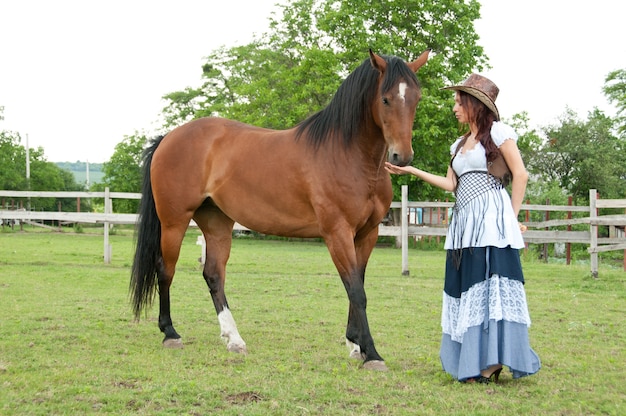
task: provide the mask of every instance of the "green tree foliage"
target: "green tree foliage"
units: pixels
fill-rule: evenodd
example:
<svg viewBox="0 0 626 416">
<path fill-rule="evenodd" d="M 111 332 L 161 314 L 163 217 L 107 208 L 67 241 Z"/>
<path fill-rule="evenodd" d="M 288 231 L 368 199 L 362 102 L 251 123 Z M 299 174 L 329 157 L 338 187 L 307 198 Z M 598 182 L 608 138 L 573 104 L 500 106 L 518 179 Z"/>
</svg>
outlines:
<svg viewBox="0 0 626 416">
<path fill-rule="evenodd" d="M 558 126 L 550 126 L 544 129 L 547 139 L 537 150 L 533 157 L 533 171 L 546 181 L 556 180 L 561 188 L 567 191 L 577 203 L 589 201 L 589 189 L 597 189 L 603 198 L 623 198 L 626 194 L 626 153 L 625 142 L 613 134 L 613 120 L 597 109 L 590 112 L 587 120 L 580 120 L 574 112 L 568 109 L 562 117 Z"/>
<path fill-rule="evenodd" d="M 136 193 L 141 192 L 142 175 L 141 166 L 143 151 L 148 141 L 147 136 L 137 133 L 130 136 L 125 136 L 124 140 L 116 145 L 110 160 L 103 164 L 103 168 L 104 175 L 101 182 L 93 186 L 94 190 L 102 191 L 107 187 L 114 192 L 127 192 Z M 113 211 L 117 213 L 136 213 L 138 208 L 139 200 L 115 199 L 113 202 Z"/>
<path fill-rule="evenodd" d="M 17 133 L 6 131 L 0 131 L 0 174 L 0 189 L 22 191 L 72 191 L 83 190 L 82 186 L 77 184 L 73 176 L 70 172 L 59 168 L 56 164 L 47 161 L 42 148 L 29 149 L 30 173 L 30 179 L 26 179 L 26 149 L 21 143 L 21 136 Z M 28 200 L 16 199 L 13 204 L 20 204 L 26 208 L 29 203 L 31 210 L 39 210 L 48 211 L 52 210 L 75 211 L 77 207 L 75 199 L 32 198 Z"/>
<path fill-rule="evenodd" d="M 0 131 L 0 167 L 0 189 L 7 190 L 26 190 L 28 186 L 26 179 L 26 168 L 25 163 L 26 157 L 24 147 L 20 144 L 21 140 L 19 134 L 7 131 Z"/>
<path fill-rule="evenodd" d="M 544 141 L 539 132 L 529 127 L 529 120 L 527 112 L 521 112 L 523 113 L 514 115 L 512 119 L 504 121 L 512 126 L 519 136 L 517 144 L 525 164 L 526 168 L 531 175 L 526 192 L 526 198 L 532 203 L 544 203 L 549 199 L 552 204 L 563 205 L 567 205 L 567 196 L 553 177 L 541 178 L 541 180 L 533 180 L 533 178 L 540 178 L 544 171 L 542 162 L 534 156 L 540 152 L 543 145 Z M 537 221 L 541 220 L 541 213 L 537 212 L 532 213 L 537 217 L 532 219 Z"/>
<path fill-rule="evenodd" d="M 626 136 L 626 69 L 620 69 L 612 72 L 608 74 L 605 80 L 605 85 L 603 89 L 604 94 L 606 95 L 610 102 L 616 105 L 618 111 L 617 116 L 618 130 L 624 139 Z"/>
<path fill-rule="evenodd" d="M 510 120 L 505 120 L 506 123 L 513 127 L 518 135 L 517 145 L 528 170 L 532 172 L 533 160 L 533 156 L 542 144 L 543 140 L 540 135 L 536 130 L 529 127 L 530 122 L 527 111 L 519 114 L 515 114 Z"/>
<path fill-rule="evenodd" d="M 423 98 L 417 110 L 414 132 L 415 166 L 444 175 L 449 161 L 449 146 L 459 134 L 458 123 L 452 114 L 453 94 L 439 89 L 445 85 L 463 80 L 470 72 L 482 70 L 487 61 L 472 23 L 481 16 L 479 2 L 408 0 L 388 2 L 321 0 L 295 0 L 281 6 L 280 19 L 270 18 L 270 30 L 247 45 L 220 49 L 210 54 L 203 66 L 203 85 L 164 96 L 169 104 L 163 111 L 169 127 L 203 116 L 221 116 L 268 128 L 280 129 L 289 128 L 326 106 L 344 78 L 368 57 L 368 48 L 382 55 L 395 55 L 407 60 L 414 59 L 427 48 L 432 48 L 431 60 L 418 73 L 422 88 Z M 393 176 L 396 185 L 409 183 L 410 200 L 441 199 L 448 196 L 442 191 L 410 176 Z"/>
</svg>

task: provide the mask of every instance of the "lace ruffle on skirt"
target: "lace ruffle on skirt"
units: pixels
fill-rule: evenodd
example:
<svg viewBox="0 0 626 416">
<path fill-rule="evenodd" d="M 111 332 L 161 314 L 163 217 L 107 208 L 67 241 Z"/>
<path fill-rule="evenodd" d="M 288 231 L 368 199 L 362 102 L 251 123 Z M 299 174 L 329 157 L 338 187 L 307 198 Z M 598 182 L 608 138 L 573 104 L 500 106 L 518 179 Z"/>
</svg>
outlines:
<svg viewBox="0 0 626 416">
<path fill-rule="evenodd" d="M 443 333 L 449 335 L 453 341 L 462 342 L 463 336 L 470 327 L 486 324 L 489 320 L 514 322 L 530 326 L 531 322 L 528 310 L 524 287 L 522 282 L 493 274 L 489 279 L 474 285 L 459 298 L 451 297 L 444 292 L 443 297 L 442 322 L 441 322 Z"/>
</svg>

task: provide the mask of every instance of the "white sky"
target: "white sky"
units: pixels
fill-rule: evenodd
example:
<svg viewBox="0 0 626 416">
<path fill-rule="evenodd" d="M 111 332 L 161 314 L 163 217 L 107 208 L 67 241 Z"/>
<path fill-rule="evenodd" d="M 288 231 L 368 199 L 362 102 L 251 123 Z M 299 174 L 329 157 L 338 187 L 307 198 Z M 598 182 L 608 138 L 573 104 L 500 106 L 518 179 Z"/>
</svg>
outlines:
<svg viewBox="0 0 626 416">
<path fill-rule="evenodd" d="M 30 147 L 43 147 L 48 160 L 104 162 L 110 158 L 116 144 L 137 131 L 153 135 L 158 129 L 164 94 L 200 84 L 202 59 L 221 45 L 231 46 L 249 43 L 254 33 L 263 33 L 268 28 L 268 18 L 279 0 L 177 0 L 119 0 L 97 1 L 63 0 L 0 0 L 0 106 L 4 106 L 4 121 L 0 121 L 0 130 L 18 131 L 24 139 L 27 134 Z M 593 106 L 614 114 L 601 91 L 607 74 L 613 70 L 626 68 L 626 34 L 623 28 L 626 5 L 624 0 L 482 0 L 482 20 L 475 25 L 493 69 L 486 73 L 501 89 L 497 104 L 504 119 L 522 111 L 528 111 L 532 125 L 554 124 L 568 105 L 584 119 Z"/>
<path fill-rule="evenodd" d="M 582 118 L 586 119 L 589 112 L 595 107 L 612 116 L 616 112 L 615 107 L 608 102 L 602 91 L 606 76 L 613 71 L 626 68 L 626 32 L 624 22 L 626 15 L 626 0 L 479 0 L 483 6 L 481 10 L 481 20 L 476 23 L 476 31 L 481 38 L 479 43 L 483 46 L 493 68 L 483 73 L 499 86 L 500 93 L 496 103 L 502 117 L 506 118 L 523 111 L 528 111 L 531 124 L 538 126 L 555 125 L 568 106 Z"/>
</svg>

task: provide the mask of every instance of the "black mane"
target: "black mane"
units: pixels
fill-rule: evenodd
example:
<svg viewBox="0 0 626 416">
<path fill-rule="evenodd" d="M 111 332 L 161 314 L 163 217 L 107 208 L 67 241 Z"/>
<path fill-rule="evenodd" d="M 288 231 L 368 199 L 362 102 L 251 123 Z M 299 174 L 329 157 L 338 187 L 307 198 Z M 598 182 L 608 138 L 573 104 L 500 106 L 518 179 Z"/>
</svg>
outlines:
<svg viewBox="0 0 626 416">
<path fill-rule="evenodd" d="M 296 132 L 296 139 L 304 136 L 308 142 L 316 148 L 332 138 L 342 138 L 344 146 L 349 147 L 359 133 L 371 111 L 371 104 L 375 98 L 376 88 L 379 72 L 372 66 L 369 57 L 344 80 L 327 107 L 298 124 Z M 416 86 L 420 86 L 415 74 L 402 59 L 391 56 L 382 56 L 388 64 L 382 84 L 382 93 L 387 92 L 401 79 Z"/>
</svg>

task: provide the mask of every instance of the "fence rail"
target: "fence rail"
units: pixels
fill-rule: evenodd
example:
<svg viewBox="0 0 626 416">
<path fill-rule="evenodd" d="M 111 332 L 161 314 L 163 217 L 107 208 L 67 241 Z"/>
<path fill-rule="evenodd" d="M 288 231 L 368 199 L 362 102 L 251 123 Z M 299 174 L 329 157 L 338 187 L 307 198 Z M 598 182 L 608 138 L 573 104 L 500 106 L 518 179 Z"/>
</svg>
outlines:
<svg viewBox="0 0 626 416">
<path fill-rule="evenodd" d="M 69 223 L 104 224 L 104 262 L 110 264 L 111 252 L 108 232 L 111 224 L 136 224 L 137 214 L 117 214 L 112 212 L 112 199 L 141 199 L 141 193 L 110 192 L 108 188 L 102 192 L 0 191 L 1 204 L 0 209 L 0 220 L 17 220 L 28 223 L 34 223 L 38 221 L 55 221 Z M 530 211 L 539 211 L 546 214 L 550 212 L 587 213 L 588 217 L 550 220 L 535 222 L 525 221 L 529 229 L 524 234 L 525 243 L 541 244 L 556 243 L 575 243 L 588 244 L 591 261 L 591 272 L 594 277 L 598 277 L 598 253 L 608 251 L 625 250 L 624 268 L 626 271 L 626 238 L 622 230 L 626 224 L 626 215 L 598 215 L 598 209 L 615 208 L 626 208 L 626 199 L 599 199 L 596 190 L 590 190 L 590 206 L 523 204 L 521 210 L 526 212 L 528 219 Z M 408 265 L 408 237 L 445 237 L 447 229 L 448 212 L 453 205 L 451 202 L 407 201 L 408 187 L 402 186 L 402 200 L 392 202 L 390 211 L 399 210 L 400 225 L 379 224 L 379 236 L 393 236 L 400 240 L 402 249 L 402 274 L 409 274 Z M 97 213 L 12 210 L 5 209 L 5 198 L 76 198 L 83 199 L 100 198 L 104 199 L 104 213 Z M 589 224 L 589 231 L 555 230 L 551 228 L 576 225 Z M 613 232 L 608 237 L 598 238 L 599 226 L 608 226 Z M 422 221 L 417 225 L 415 213 L 422 212 Z M 248 230 L 245 226 L 235 223 L 235 230 Z M 190 226 L 195 227 L 195 223 L 191 221 Z M 429 222 L 424 218 L 429 215 Z M 614 230 L 621 230 L 620 234 Z"/>
</svg>

